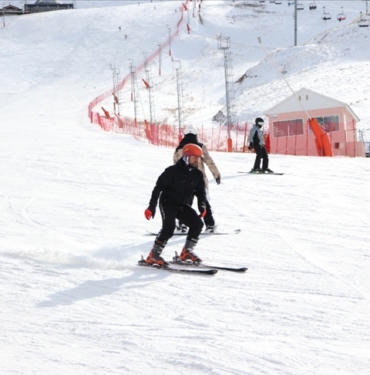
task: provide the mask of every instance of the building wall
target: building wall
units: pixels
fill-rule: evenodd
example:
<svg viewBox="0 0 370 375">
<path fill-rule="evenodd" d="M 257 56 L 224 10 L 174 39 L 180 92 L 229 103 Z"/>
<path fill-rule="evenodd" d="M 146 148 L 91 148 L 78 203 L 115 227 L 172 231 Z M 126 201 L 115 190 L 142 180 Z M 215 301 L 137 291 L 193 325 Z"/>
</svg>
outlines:
<svg viewBox="0 0 370 375">
<path fill-rule="evenodd" d="M 288 113 L 294 111 L 302 111 L 302 105 L 306 111 L 319 110 L 323 110 L 334 107 L 338 107 L 338 101 L 332 99 L 315 93 L 308 90 L 302 90 L 304 91 L 297 92 L 295 96 L 288 99 L 278 104 L 277 109 L 279 113 Z"/>
<path fill-rule="evenodd" d="M 49 3 L 51 4 L 29 4 L 25 5 L 25 13 L 34 13 L 51 11 L 69 9 L 73 9 L 75 5 L 71 4 L 53 4 Z"/>
<path fill-rule="evenodd" d="M 269 130 L 270 136 L 270 152 L 278 154 L 297 155 L 318 156 L 317 151 L 314 134 L 310 128 L 308 122 L 308 118 L 305 111 L 296 111 L 294 112 L 279 113 L 274 115 L 268 115 L 270 128 Z M 335 156 L 360 156 L 364 155 L 363 145 L 361 151 L 361 146 L 362 142 L 358 142 L 356 136 L 356 121 L 345 107 L 336 107 L 332 108 L 322 108 L 313 110 L 309 110 L 309 116 L 315 118 L 333 116 L 338 116 L 339 124 L 339 130 L 326 129 L 332 144 L 333 152 Z M 280 121 L 296 120 L 301 118 L 303 122 L 303 134 L 277 136 L 273 123 Z"/>
<path fill-rule="evenodd" d="M 10 6 L 5 6 L 1 9 L 0 10 L 0 18 L 4 12 L 5 17 L 6 16 L 21 15 L 23 14 L 23 10 L 14 6 L 12 6 L 8 5 Z"/>
</svg>

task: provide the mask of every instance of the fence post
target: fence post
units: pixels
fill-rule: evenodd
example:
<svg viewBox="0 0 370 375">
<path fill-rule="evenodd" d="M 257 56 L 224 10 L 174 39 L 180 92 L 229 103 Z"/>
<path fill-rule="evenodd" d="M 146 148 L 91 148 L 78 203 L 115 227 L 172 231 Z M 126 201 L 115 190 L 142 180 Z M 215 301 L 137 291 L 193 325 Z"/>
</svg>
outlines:
<svg viewBox="0 0 370 375">
<path fill-rule="evenodd" d="M 246 144 L 247 128 L 247 123 L 245 123 L 244 126 L 244 136 L 243 149 L 243 153 L 247 152 L 246 151 Z"/>
</svg>

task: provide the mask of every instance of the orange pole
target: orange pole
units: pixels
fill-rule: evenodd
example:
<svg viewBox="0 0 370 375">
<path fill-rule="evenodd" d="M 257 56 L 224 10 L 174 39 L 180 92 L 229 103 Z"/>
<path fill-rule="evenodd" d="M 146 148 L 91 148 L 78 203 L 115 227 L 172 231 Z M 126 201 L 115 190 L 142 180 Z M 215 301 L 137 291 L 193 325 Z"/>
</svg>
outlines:
<svg viewBox="0 0 370 375">
<path fill-rule="evenodd" d="M 316 138 L 315 137 L 315 142 L 317 150 L 319 156 L 334 156 L 332 148 L 332 145 L 329 136 L 321 127 L 315 118 L 313 118 L 308 120 L 310 126 L 313 131 Z"/>
<path fill-rule="evenodd" d="M 227 146 L 228 152 L 232 152 L 232 140 L 233 139 L 229 138 L 227 140 Z"/>
</svg>

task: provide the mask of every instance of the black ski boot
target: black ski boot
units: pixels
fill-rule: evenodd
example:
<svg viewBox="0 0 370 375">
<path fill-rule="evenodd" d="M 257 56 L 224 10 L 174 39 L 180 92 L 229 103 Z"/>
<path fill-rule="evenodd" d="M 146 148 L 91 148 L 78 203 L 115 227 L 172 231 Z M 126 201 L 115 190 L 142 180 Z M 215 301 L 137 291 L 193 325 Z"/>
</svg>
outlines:
<svg viewBox="0 0 370 375">
<path fill-rule="evenodd" d="M 195 254 L 193 250 L 197 243 L 197 241 L 191 240 L 186 239 L 186 241 L 183 249 L 180 255 L 180 260 L 183 261 L 187 261 L 189 260 L 193 262 L 194 263 L 200 263 L 202 260 Z"/>
<path fill-rule="evenodd" d="M 168 264 L 160 255 L 166 245 L 167 241 L 163 241 L 156 240 L 151 251 L 148 256 L 145 262 L 151 265 L 155 265 L 163 267 L 163 266 L 167 266 Z"/>
<path fill-rule="evenodd" d="M 263 170 L 260 168 L 254 168 L 249 172 L 254 173 L 263 173 Z"/>
</svg>

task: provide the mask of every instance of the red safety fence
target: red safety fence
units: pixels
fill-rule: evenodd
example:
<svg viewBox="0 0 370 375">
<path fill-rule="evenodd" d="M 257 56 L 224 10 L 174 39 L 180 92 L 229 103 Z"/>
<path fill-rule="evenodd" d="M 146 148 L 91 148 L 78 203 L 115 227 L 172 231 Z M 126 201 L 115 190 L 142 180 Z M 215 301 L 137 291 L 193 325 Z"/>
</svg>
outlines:
<svg viewBox="0 0 370 375">
<path fill-rule="evenodd" d="M 128 134 L 141 141 L 164 147 L 176 147 L 179 142 L 179 133 L 182 138 L 184 129 L 177 126 L 160 123 L 152 124 L 146 121 L 136 121 L 127 117 L 120 117 L 116 116 L 114 121 L 109 120 L 113 124 L 108 128 L 103 121 L 101 126 L 104 130 L 113 131 L 120 133 Z M 198 140 L 206 145 L 210 151 L 227 151 L 228 128 L 222 124 L 211 128 L 200 127 L 197 129 L 198 133 Z M 233 146 L 232 149 L 233 152 L 249 152 L 247 148 L 247 136 L 251 127 L 248 123 L 230 126 L 230 132 Z M 101 115 L 99 119 L 101 121 L 103 117 Z"/>
<path fill-rule="evenodd" d="M 94 112 L 94 108 L 108 98 L 114 95 L 114 90 L 117 91 L 122 90 L 125 85 L 130 81 L 131 77 L 131 73 L 129 73 L 120 83 L 115 89 L 111 89 L 98 96 L 92 100 L 88 107 L 88 116 L 91 122 L 98 124 L 107 131 L 106 127 L 113 127 L 113 119 L 111 119 L 111 123 L 108 121 L 103 121 L 97 112 Z M 151 55 L 146 58 L 142 64 L 135 69 L 135 73 L 139 72 L 152 61 L 156 58 L 163 49 L 167 47 L 172 40 L 179 34 L 181 25 L 184 20 L 184 12 L 187 8 L 186 6 L 190 0 L 187 0 L 180 8 L 180 18 L 176 25 L 176 29 L 175 30 L 164 43 L 161 44 Z M 104 124 L 104 127 L 101 122 L 101 120 Z"/>
<path fill-rule="evenodd" d="M 269 137 L 269 148 L 271 153 L 275 154 L 309 156 L 325 156 L 325 153 L 321 151 L 316 137 L 312 130 L 309 128 L 298 134 L 293 132 L 293 134 L 272 132 Z M 325 133 L 327 144 L 327 148 L 330 148 L 330 156 L 338 156 L 361 157 L 365 156 L 365 150 L 362 132 L 356 129 L 345 129 L 344 124 L 339 123 L 336 130 L 326 129 Z"/>
<path fill-rule="evenodd" d="M 136 121 L 127 117 L 122 117 L 108 118 L 99 114 L 94 112 L 94 123 L 98 123 L 103 130 L 131 135 L 138 140 L 159 146 L 168 147 L 176 147 L 179 142 L 179 134 L 182 138 L 184 128 L 164 123 L 159 123 L 151 124 L 146 121 Z M 317 146 L 314 134 L 310 132 L 305 136 L 275 137 L 271 137 L 269 133 L 265 133 L 265 140 L 267 151 L 273 154 L 310 156 L 324 156 L 318 154 Z M 363 157 L 366 153 L 361 130 L 350 129 L 343 132 L 331 132 L 327 133 L 327 137 L 330 142 L 333 156 Z M 228 130 L 227 126 L 219 124 L 210 128 L 198 127 L 198 140 L 206 145 L 210 151 L 228 151 Z M 232 152 L 249 152 L 247 148 L 248 144 L 247 138 L 252 125 L 245 123 L 230 126 L 230 135 L 232 142 Z"/>
</svg>

